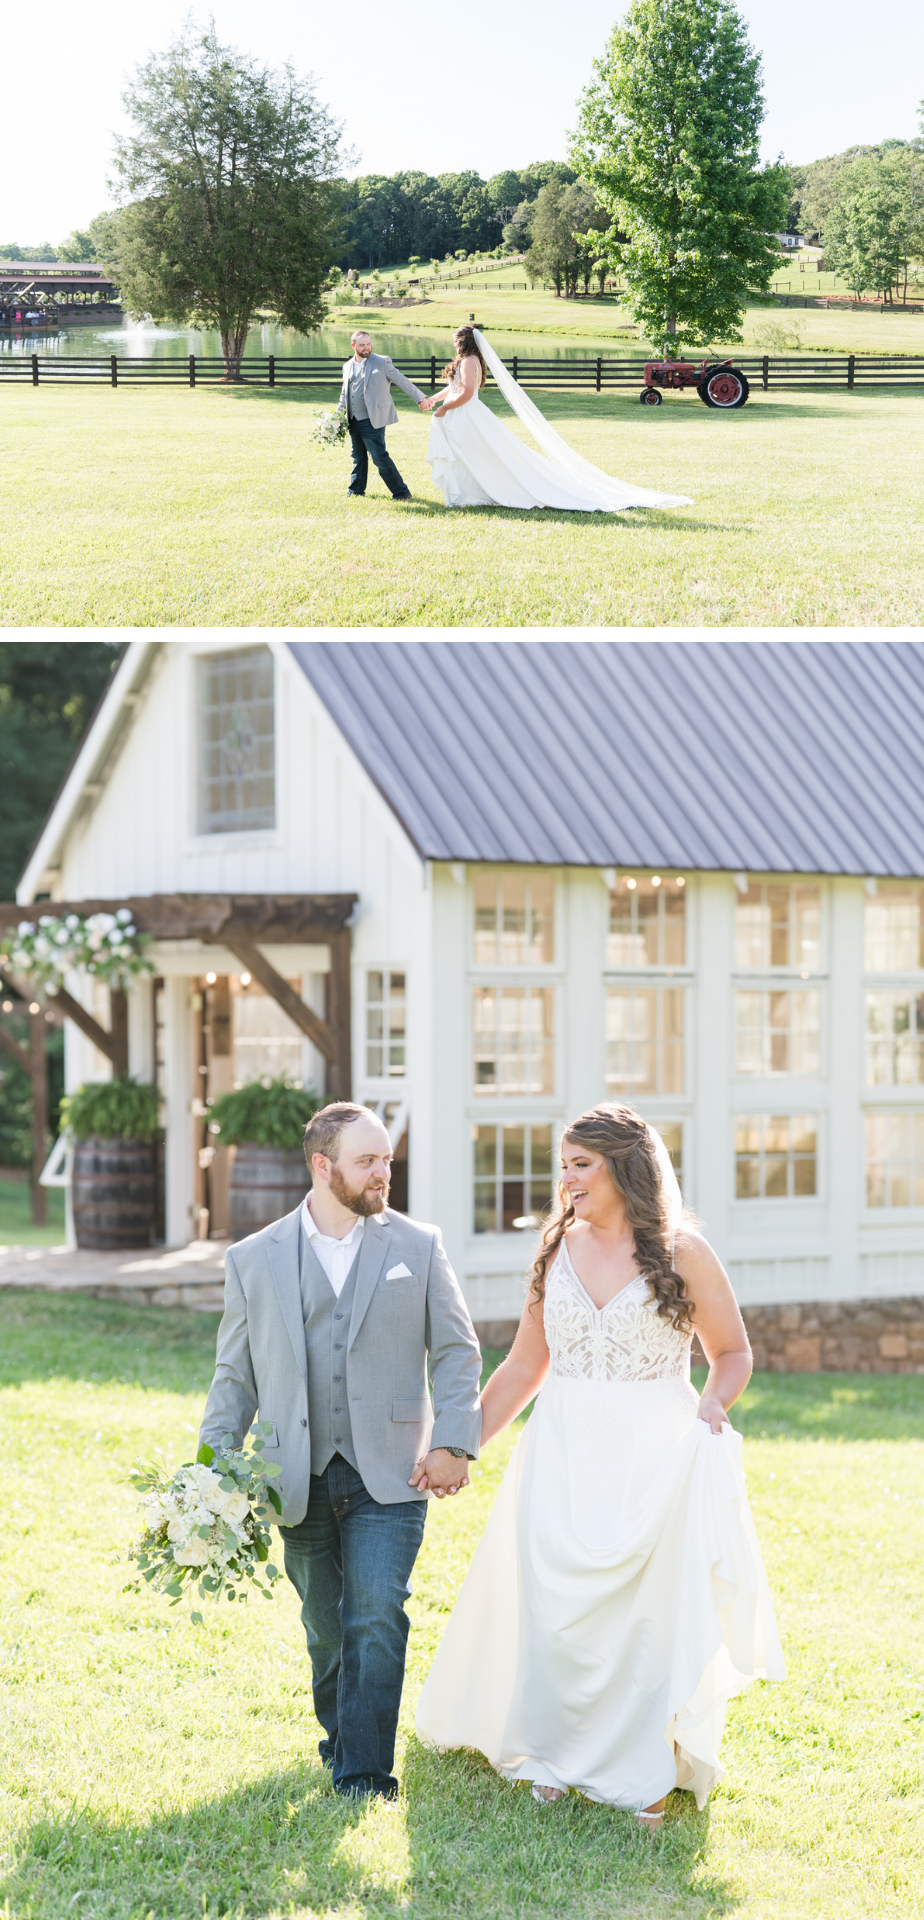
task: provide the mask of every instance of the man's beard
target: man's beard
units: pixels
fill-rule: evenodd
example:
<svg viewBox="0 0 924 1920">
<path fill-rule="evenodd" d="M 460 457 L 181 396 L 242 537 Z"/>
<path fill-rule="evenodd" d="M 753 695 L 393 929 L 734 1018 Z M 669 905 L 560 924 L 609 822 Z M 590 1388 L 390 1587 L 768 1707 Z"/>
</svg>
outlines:
<svg viewBox="0 0 924 1920">
<path fill-rule="evenodd" d="M 359 1217 L 371 1216 L 381 1212 L 387 1204 L 389 1187 L 387 1181 L 381 1189 L 371 1190 L 365 1188 L 357 1192 L 348 1187 L 334 1162 L 330 1167 L 329 1183 L 330 1189 L 335 1198 L 344 1206 Z"/>
</svg>

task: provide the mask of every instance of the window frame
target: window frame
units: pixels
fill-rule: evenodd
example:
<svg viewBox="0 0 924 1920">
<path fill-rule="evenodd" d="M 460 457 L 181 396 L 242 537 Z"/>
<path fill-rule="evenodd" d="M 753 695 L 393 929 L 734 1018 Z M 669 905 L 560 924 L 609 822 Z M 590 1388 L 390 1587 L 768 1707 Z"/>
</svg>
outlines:
<svg viewBox="0 0 924 1920">
<path fill-rule="evenodd" d="M 794 896 L 799 888 L 811 888 L 818 893 L 819 916 L 818 959 L 813 966 L 806 967 L 799 961 L 777 966 L 766 960 L 753 967 L 739 962 L 737 954 L 737 913 L 744 900 L 744 892 L 735 884 L 731 933 L 731 972 L 733 980 L 783 982 L 789 979 L 803 980 L 811 984 L 827 979 L 829 971 L 828 957 L 830 948 L 829 911 L 829 891 L 820 875 L 792 875 L 748 873 L 744 877 L 747 881 L 749 890 L 753 887 L 788 887 L 790 899 L 790 947 L 794 938 Z"/>
<path fill-rule="evenodd" d="M 386 1091 L 398 1087 L 407 1087 L 409 1079 L 409 970 L 405 964 L 391 963 L 375 964 L 364 960 L 360 967 L 361 993 L 355 996 L 362 1010 L 362 1028 L 358 1037 L 361 1049 L 362 1066 L 357 1078 L 363 1086 Z M 402 974 L 405 982 L 404 1003 L 405 1011 L 404 1048 L 404 1072 L 398 1076 L 384 1073 L 377 1075 L 368 1070 L 368 1050 L 370 1043 L 367 1030 L 367 1017 L 369 1008 L 368 989 L 369 975 L 379 973 L 390 980 L 392 975 Z M 383 1054 L 387 1050 L 388 1040 L 382 1039 Z M 386 1010 L 389 1003 L 387 999 L 382 1004 Z"/>
<path fill-rule="evenodd" d="M 731 1205 L 736 1210 L 742 1210 L 743 1216 L 749 1218 L 766 1205 L 774 1210 L 774 1216 L 785 1207 L 809 1208 L 827 1203 L 825 1171 L 825 1153 L 827 1114 L 825 1108 L 819 1105 L 814 1110 L 790 1101 L 785 1107 L 768 1104 L 755 1111 L 755 1103 L 735 1109 L 731 1114 Z M 737 1129 L 744 1119 L 757 1119 L 761 1124 L 761 1144 L 758 1155 L 759 1166 L 764 1163 L 766 1155 L 763 1143 L 763 1131 L 765 1122 L 785 1119 L 791 1125 L 798 1118 L 815 1119 L 815 1193 L 808 1194 L 769 1195 L 765 1192 L 750 1196 L 740 1196 L 737 1191 Z M 792 1146 L 787 1148 L 787 1168 L 795 1165 Z"/>
<path fill-rule="evenodd" d="M 285 845 L 284 798 L 287 791 L 287 770 L 285 760 L 285 730 L 283 726 L 280 692 L 281 668 L 276 645 L 272 641 L 249 638 L 236 644 L 231 638 L 212 647 L 198 646 L 191 648 L 187 661 L 187 712 L 190 718 L 186 759 L 188 768 L 187 839 L 191 852 L 258 849 L 264 851 L 280 849 Z M 264 647 L 271 657 L 273 668 L 274 795 L 275 819 L 273 826 L 202 830 L 199 825 L 199 802 L 200 736 L 198 694 L 200 663 L 218 655 L 253 652 L 259 646 Z"/>
<path fill-rule="evenodd" d="M 671 1103 L 685 1105 L 691 1101 L 690 1074 L 692 1035 L 690 982 L 686 978 L 678 979 L 675 972 L 669 980 L 661 969 L 655 978 L 652 973 L 629 975 L 627 971 L 614 978 L 607 974 L 604 978 L 602 1081 L 605 1099 L 622 1099 L 634 1103 Z M 683 1030 L 679 1052 L 682 1066 L 681 1085 L 679 1089 L 640 1089 L 631 1086 L 619 1092 L 611 1092 L 608 1085 L 607 1051 L 609 1044 L 607 1033 L 607 1007 L 611 993 L 639 994 L 646 991 L 660 993 L 667 991 L 681 994 Z M 655 1041 L 658 1052 L 655 1063 L 660 1064 L 660 1051 L 663 1045 L 663 1016 L 659 1010 L 658 1026 L 662 1031 Z"/>
<path fill-rule="evenodd" d="M 617 893 L 619 882 L 631 880 L 650 882 L 654 876 L 649 868 L 622 869 L 617 873 L 615 885 L 607 885 L 607 909 L 604 939 L 603 970 L 605 976 L 637 974 L 649 979 L 662 974 L 671 977 L 692 975 L 694 970 L 690 958 L 692 940 L 695 890 L 691 885 L 690 874 L 679 869 L 662 869 L 658 877 L 669 890 L 670 883 L 683 878 L 684 922 L 684 958 L 682 962 L 661 960 L 649 963 L 637 960 L 622 962 L 610 959 L 608 950 L 610 937 L 610 920 L 613 898 Z M 666 916 L 659 911 L 659 929 L 663 929 Z M 661 901 L 670 896 L 667 892 L 659 897 L 659 910 Z"/>
<path fill-rule="evenodd" d="M 477 1185 L 487 1185 L 489 1177 L 476 1174 L 476 1149 L 475 1130 L 479 1127 L 492 1127 L 495 1131 L 510 1127 L 522 1127 L 530 1136 L 529 1183 L 532 1187 L 532 1131 L 540 1127 L 549 1129 L 551 1162 L 550 1195 L 553 1207 L 557 1191 L 556 1162 L 557 1134 L 561 1124 L 560 1118 L 544 1114 L 504 1112 L 474 1114 L 469 1117 L 469 1167 L 467 1240 L 479 1248 L 488 1242 L 503 1243 L 508 1249 L 522 1241 L 531 1246 L 530 1236 L 538 1232 L 539 1228 L 504 1229 L 503 1225 L 482 1230 L 475 1227 Z M 493 1176 L 495 1200 L 495 1224 L 499 1213 L 503 1221 L 503 1141 L 501 1141 L 500 1163 Z"/>
<path fill-rule="evenodd" d="M 924 981 L 924 932 L 919 931 L 919 966 L 874 967 L 870 964 L 867 957 L 867 915 L 874 902 L 909 891 L 919 891 L 924 909 L 924 879 L 910 878 L 906 880 L 876 881 L 874 891 L 868 894 L 863 904 L 862 953 L 862 966 L 864 983 L 901 986 L 907 981 Z"/>
<path fill-rule="evenodd" d="M 539 863 L 531 864 L 477 862 L 470 864 L 467 892 L 467 973 L 476 984 L 490 984 L 495 974 L 503 981 L 519 984 L 518 975 L 541 975 L 545 980 L 554 973 L 560 975 L 566 970 L 561 955 L 563 920 L 561 910 L 561 869 Z M 505 875 L 521 876 L 528 882 L 536 872 L 549 877 L 552 888 L 552 936 L 553 956 L 551 960 L 524 960 L 508 963 L 497 957 L 491 961 L 475 960 L 476 920 L 475 881 L 477 875 L 493 874 L 499 884 Z"/>
<path fill-rule="evenodd" d="M 906 1206 L 890 1204 L 882 1206 L 870 1205 L 868 1198 L 868 1175 L 867 1122 L 872 1118 L 881 1117 L 890 1119 L 898 1115 L 913 1116 L 924 1113 L 924 1097 L 887 1102 L 874 1098 L 863 1103 L 862 1112 L 862 1189 L 861 1216 L 864 1226 L 872 1227 L 904 1224 L 917 1227 L 924 1219 L 924 1203 L 914 1202 Z"/>
<path fill-rule="evenodd" d="M 734 974 L 731 981 L 731 1079 L 735 1087 L 756 1086 L 778 1087 L 783 1083 L 813 1085 L 828 1078 L 826 1032 L 827 998 L 823 983 L 815 978 L 806 983 L 801 977 L 782 979 Z M 739 1068 L 737 1053 L 739 1027 L 738 1022 L 738 995 L 746 993 L 756 993 L 766 997 L 776 993 L 798 993 L 816 993 L 818 1000 L 818 1064 L 814 1070 L 789 1068 L 783 1072 L 762 1066 L 755 1071 Z M 762 1035 L 772 1033 L 773 1029 L 762 1024 L 758 1030 Z M 791 1021 L 786 1030 L 791 1044 L 794 1030 Z M 760 1106 L 762 1111 L 773 1111 L 772 1103 Z"/>
</svg>

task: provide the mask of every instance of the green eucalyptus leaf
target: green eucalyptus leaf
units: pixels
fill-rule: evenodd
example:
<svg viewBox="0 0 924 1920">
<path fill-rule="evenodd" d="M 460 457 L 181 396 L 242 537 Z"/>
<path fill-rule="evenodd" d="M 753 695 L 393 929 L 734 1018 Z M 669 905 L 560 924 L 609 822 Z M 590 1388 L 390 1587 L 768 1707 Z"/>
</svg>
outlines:
<svg viewBox="0 0 924 1920">
<path fill-rule="evenodd" d="M 196 1626 L 201 1626 L 205 1623 L 201 1612 L 197 1610 L 193 1610 L 190 1615 L 191 1623 Z"/>
<path fill-rule="evenodd" d="M 196 1463 L 210 1466 L 216 1456 L 215 1451 L 207 1442 L 203 1442 L 196 1455 Z"/>
<path fill-rule="evenodd" d="M 275 1488 L 271 1487 L 267 1489 L 268 1499 L 278 1514 L 281 1515 L 282 1511 L 282 1501 L 280 1495 Z"/>
</svg>

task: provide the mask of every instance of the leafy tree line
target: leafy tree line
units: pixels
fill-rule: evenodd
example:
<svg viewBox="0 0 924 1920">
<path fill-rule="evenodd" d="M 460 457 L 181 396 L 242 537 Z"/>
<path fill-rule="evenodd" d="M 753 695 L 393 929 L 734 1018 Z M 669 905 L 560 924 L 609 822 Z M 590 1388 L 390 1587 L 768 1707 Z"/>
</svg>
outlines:
<svg viewBox="0 0 924 1920">
<path fill-rule="evenodd" d="M 362 272 L 407 260 L 440 261 L 458 254 L 491 251 L 501 245 L 518 252 L 528 245 L 531 214 L 542 188 L 556 174 L 573 181 L 574 173 L 560 162 L 536 162 L 520 170 L 506 170 L 486 180 L 473 170 L 432 176 L 413 171 L 387 176 L 369 175 L 341 183 L 338 189 L 340 234 L 337 258 L 344 267 Z"/>
<path fill-rule="evenodd" d="M 855 293 L 879 292 L 888 303 L 907 300 L 909 287 L 924 262 L 924 137 L 911 141 L 887 140 L 876 146 L 856 147 L 805 166 L 788 168 L 792 194 L 789 216 L 791 229 L 819 235 L 827 267 L 841 273 Z M 924 136 L 924 106 L 922 102 L 921 125 Z"/>
<path fill-rule="evenodd" d="M 5 775 L 0 785 L 0 899 L 13 900 L 18 880 L 94 710 L 121 656 L 121 642 L 36 642 L 0 643 L 0 761 Z M 28 1076 L 16 1061 L 5 1055 L 0 1056 L 0 1166 L 26 1168 L 31 1164 L 31 1088 Z M 57 1028 L 48 1034 L 49 1114 L 56 1115 L 63 1084 L 63 1036 Z M 11 1016 L 3 1016 L 14 1036 L 25 1044 L 29 1021 L 18 1004 Z"/>
</svg>

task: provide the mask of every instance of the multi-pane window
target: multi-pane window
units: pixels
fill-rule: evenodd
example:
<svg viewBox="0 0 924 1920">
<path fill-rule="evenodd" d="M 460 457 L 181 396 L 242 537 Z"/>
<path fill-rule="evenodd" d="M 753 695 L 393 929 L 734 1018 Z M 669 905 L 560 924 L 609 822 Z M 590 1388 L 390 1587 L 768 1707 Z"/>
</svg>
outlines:
<svg viewBox="0 0 924 1920">
<path fill-rule="evenodd" d="M 764 1199 L 812 1196 L 817 1193 L 817 1115 L 770 1115 L 737 1116 L 735 1124 L 736 1198 L 741 1199 Z"/>
<path fill-rule="evenodd" d="M 678 988 L 629 986 L 608 988 L 606 996 L 606 1088 L 609 1095 L 677 1094 L 683 1092 L 684 1070 L 684 990 Z"/>
<path fill-rule="evenodd" d="M 366 973 L 366 1073 L 369 1078 L 397 1078 L 406 1075 L 406 985 L 404 972 L 374 971 Z"/>
<path fill-rule="evenodd" d="M 746 892 L 737 898 L 735 914 L 735 964 L 738 969 L 763 969 L 778 967 L 816 971 L 820 960 L 820 891 L 817 886 L 775 883 L 750 883 Z"/>
<path fill-rule="evenodd" d="M 924 1207 L 924 1108 L 866 1114 L 866 1197 L 868 1207 Z"/>
<path fill-rule="evenodd" d="M 865 903 L 865 966 L 868 971 L 916 971 L 924 968 L 924 888 L 920 885 L 910 884 L 906 886 L 880 888 L 876 895 Z"/>
<path fill-rule="evenodd" d="M 739 990 L 736 994 L 736 1038 L 735 1065 L 737 1074 L 763 1077 L 813 1075 L 820 1071 L 820 997 L 817 990 Z"/>
<path fill-rule="evenodd" d="M 473 988 L 474 1093 L 524 1097 L 551 1094 L 554 1088 L 553 1031 L 553 992 L 552 988 L 483 986 Z"/>
<path fill-rule="evenodd" d="M 908 989 L 867 991 L 866 998 L 866 1083 L 871 1086 L 919 1085 L 924 1083 L 924 994 L 917 994 Z"/>
<path fill-rule="evenodd" d="M 683 877 L 622 875 L 610 895 L 609 922 L 605 964 L 611 967 L 683 966 L 685 962 L 685 921 L 686 883 Z"/>
<path fill-rule="evenodd" d="M 474 1194 L 474 1231 L 496 1233 L 536 1229 L 552 1199 L 552 1130 L 550 1125 L 480 1125 L 473 1126 Z"/>
<path fill-rule="evenodd" d="M 540 870 L 520 871 L 481 869 L 476 871 L 473 882 L 474 916 L 474 961 L 477 966 L 550 964 L 554 958 L 554 874 Z"/>
<path fill-rule="evenodd" d="M 274 714 L 273 656 L 266 646 L 202 655 L 197 662 L 198 724 L 198 832 L 213 833 L 274 827 L 275 819 Z"/>
</svg>

